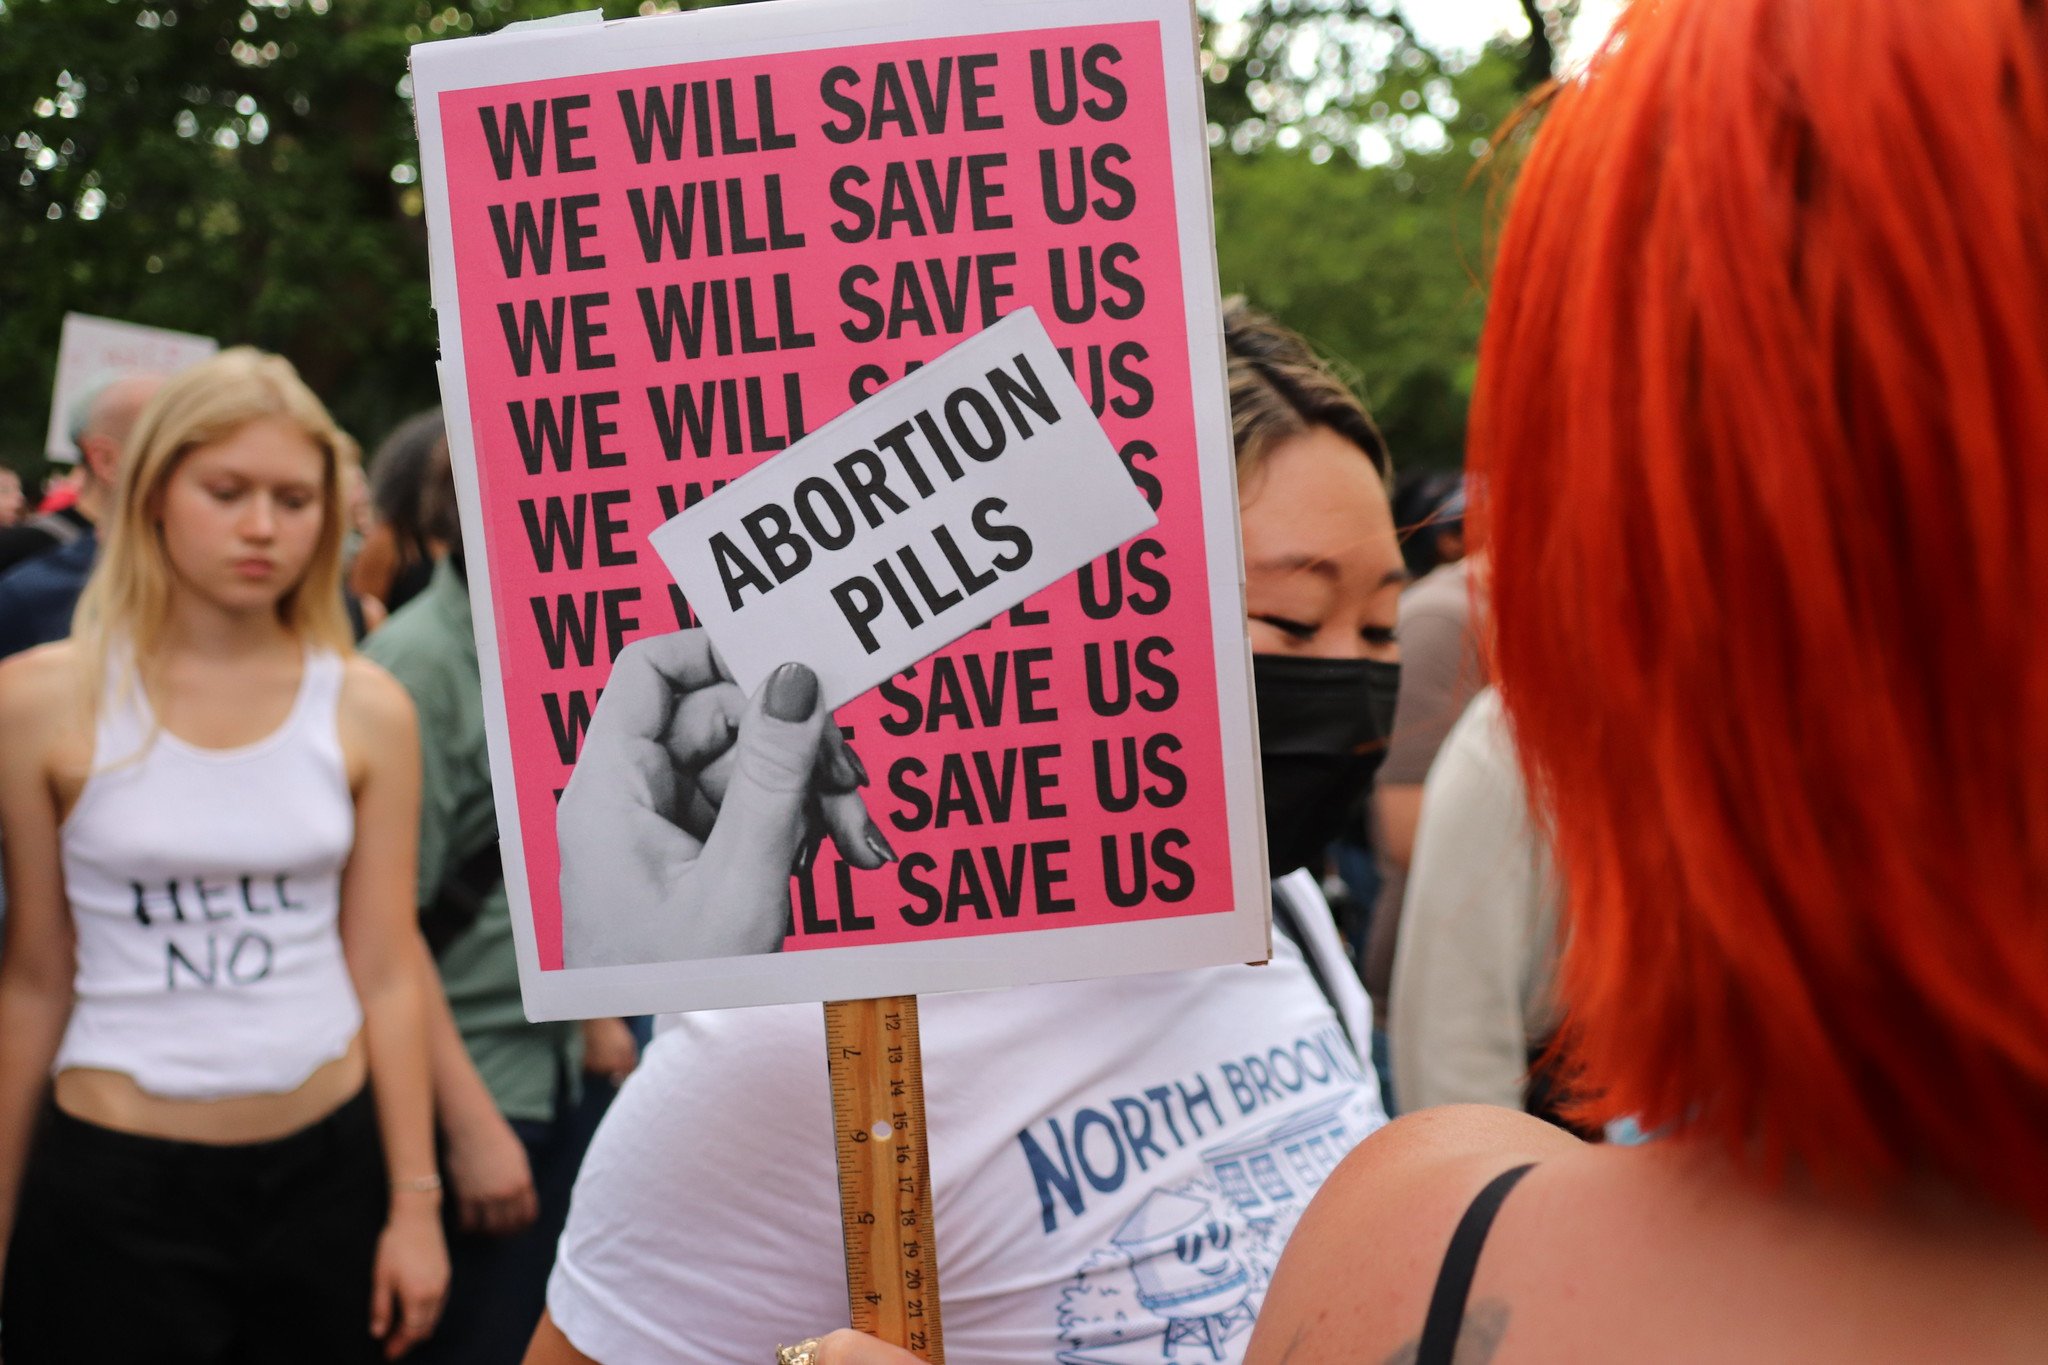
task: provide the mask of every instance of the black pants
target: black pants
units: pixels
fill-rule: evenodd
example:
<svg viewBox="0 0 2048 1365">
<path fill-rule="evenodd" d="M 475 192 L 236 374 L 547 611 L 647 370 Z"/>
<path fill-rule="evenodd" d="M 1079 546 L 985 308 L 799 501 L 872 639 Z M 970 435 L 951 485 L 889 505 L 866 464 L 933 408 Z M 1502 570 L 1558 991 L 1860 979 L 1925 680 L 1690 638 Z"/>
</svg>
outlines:
<svg viewBox="0 0 2048 1365">
<path fill-rule="evenodd" d="M 0 1301 L 0 1357 L 9 1365 L 309 1365 L 382 1359 L 368 1331 L 373 1261 L 389 1198 L 374 1108 L 367 1089 L 319 1122 L 279 1140 L 226 1146 L 165 1140 L 112 1131 L 48 1108 L 43 1116 L 24 1178 Z"/>
</svg>

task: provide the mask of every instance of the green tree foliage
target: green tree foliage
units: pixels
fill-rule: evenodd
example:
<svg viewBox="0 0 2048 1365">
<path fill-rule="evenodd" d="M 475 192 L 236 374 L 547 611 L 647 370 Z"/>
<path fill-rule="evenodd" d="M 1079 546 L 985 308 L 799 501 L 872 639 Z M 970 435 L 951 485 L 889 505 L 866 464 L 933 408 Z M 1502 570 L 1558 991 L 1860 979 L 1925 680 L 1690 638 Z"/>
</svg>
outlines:
<svg viewBox="0 0 2048 1365">
<path fill-rule="evenodd" d="M 423 38 L 488 32 L 513 19 L 590 7 L 592 0 L 0 0 L 0 143 L 14 155 L 0 178 L 0 367 L 13 381 L 14 401 L 0 405 L 0 458 L 27 468 L 37 463 L 61 315 L 72 309 L 250 342 L 289 354 L 353 432 L 373 441 L 403 414 L 436 400 L 435 343 L 405 56 Z M 1206 53 L 1223 283 L 1281 314 L 1356 368 L 1400 456 L 1407 464 L 1456 462 L 1481 304 L 1473 273 L 1481 254 L 1483 190 L 1465 188 L 1475 152 L 1527 87 L 1529 49 L 1494 48 L 1472 64 L 1447 61 L 1421 46 L 1396 13 L 1359 0 L 1262 0 L 1238 21 L 1208 26 Z M 634 0 L 607 0 L 612 17 L 654 7 Z"/>
<path fill-rule="evenodd" d="M 404 413 L 437 401 L 416 140 L 405 90 L 408 46 L 429 36 L 490 31 L 513 17 L 510 0 L 172 0 L 0 0 L 0 134 L 17 158 L 0 189 L 0 369 L 12 377 L 18 400 L 0 406 L 0 453 L 28 464 L 39 449 L 62 314 L 77 310 L 254 343 L 289 355 L 352 431 L 372 440 Z M 588 6 L 575 0 L 520 0 L 517 18 Z"/>
<path fill-rule="evenodd" d="M 1237 23 L 1208 25 L 1205 51 L 1219 263 L 1223 286 L 1280 316 L 1350 368 L 1403 468 L 1460 466 L 1483 302 L 1493 140 L 1539 79 L 1530 54 L 1548 71 L 1550 42 L 1497 42 L 1472 59 L 1442 56 L 1421 45 L 1397 9 L 1358 0 L 1265 0 Z M 1525 0 L 1525 10 L 1567 22 L 1571 0 L 1551 11 Z"/>
</svg>

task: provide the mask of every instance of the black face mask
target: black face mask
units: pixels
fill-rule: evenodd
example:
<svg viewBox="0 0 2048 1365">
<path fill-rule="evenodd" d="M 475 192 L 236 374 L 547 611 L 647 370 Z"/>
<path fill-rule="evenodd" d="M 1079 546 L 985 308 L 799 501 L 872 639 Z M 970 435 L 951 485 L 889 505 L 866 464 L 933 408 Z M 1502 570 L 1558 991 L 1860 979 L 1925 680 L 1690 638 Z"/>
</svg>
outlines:
<svg viewBox="0 0 2048 1365">
<path fill-rule="evenodd" d="M 1392 727 L 1400 673 L 1399 664 L 1359 659 L 1331 659 L 1255 653 L 1253 663 L 1270 869 L 1274 877 L 1316 862 L 1325 847 L 1345 830 L 1357 799 L 1367 791 L 1385 754 Z"/>
</svg>

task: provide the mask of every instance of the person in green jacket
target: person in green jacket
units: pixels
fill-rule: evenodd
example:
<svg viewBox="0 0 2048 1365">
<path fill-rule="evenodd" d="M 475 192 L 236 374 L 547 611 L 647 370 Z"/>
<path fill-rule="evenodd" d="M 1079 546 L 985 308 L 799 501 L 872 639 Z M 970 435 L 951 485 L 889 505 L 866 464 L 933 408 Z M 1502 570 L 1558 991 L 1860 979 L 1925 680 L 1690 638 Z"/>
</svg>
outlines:
<svg viewBox="0 0 2048 1365">
<path fill-rule="evenodd" d="M 429 1362 L 498 1362 L 518 1359 L 537 1322 L 575 1175 L 604 1104 L 636 1059 L 635 1042 L 621 1019 L 530 1023 L 523 1012 L 509 905 L 498 855 L 498 833 L 485 738 L 481 679 L 446 443 L 436 441 L 420 502 L 421 538 L 450 545 L 423 589 L 365 641 L 362 649 L 406 687 L 419 713 L 423 771 L 418 893 L 424 939 L 432 949 L 446 1004 L 434 1011 L 431 1039 L 437 1114 L 450 1187 L 448 1238 L 454 1277 L 438 1331 L 411 1358 Z"/>
</svg>

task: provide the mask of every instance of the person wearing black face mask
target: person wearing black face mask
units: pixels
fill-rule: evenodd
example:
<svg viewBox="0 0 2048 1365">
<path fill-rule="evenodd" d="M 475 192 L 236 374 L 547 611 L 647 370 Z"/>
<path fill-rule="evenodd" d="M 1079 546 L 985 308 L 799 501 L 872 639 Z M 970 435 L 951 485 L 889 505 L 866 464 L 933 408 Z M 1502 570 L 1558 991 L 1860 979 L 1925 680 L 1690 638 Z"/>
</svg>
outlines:
<svg viewBox="0 0 2048 1365">
<path fill-rule="evenodd" d="M 1294 335 L 1240 305 L 1227 315 L 1231 394 L 1245 554 L 1248 631 L 1253 652 L 1269 860 L 1275 877 L 1315 864 L 1370 786 L 1391 732 L 1399 669 L 1394 630 L 1405 573 L 1387 497 L 1385 444 L 1354 395 Z"/>
<path fill-rule="evenodd" d="M 1371 1011 L 1307 864 L 1368 785 L 1384 744 L 1394 691 L 1396 603 L 1404 574 L 1383 479 L 1384 449 L 1361 405 L 1297 337 L 1237 305 L 1225 313 L 1235 439 L 1276 928 L 1271 962 L 924 998 L 923 1053 L 948 1351 L 960 1360 L 1014 1362 L 1159 1354 L 1196 1297 L 1210 1309 L 1207 1361 L 1235 1365 L 1302 1197 L 1343 1152 L 1385 1121 L 1372 1068 L 1361 1062 Z M 582 1170 L 530 1365 L 657 1358 L 758 1365 L 819 1327 L 847 1320 L 831 1150 L 820 1116 L 828 1111 L 815 1006 L 687 1014 L 665 1025 L 606 1119 Z M 843 1361 L 907 1359 L 841 1334 L 813 1359 Z M 1315 1156 L 1276 1159 L 1259 1145 L 1279 1132 L 1314 1132 Z M 1155 1236 L 1164 1227 L 1201 1230 L 1198 1236 Z"/>
<path fill-rule="evenodd" d="M 1258 653 L 1254 658 L 1267 845 L 1270 867 L 1277 876 L 1298 867 L 1310 867 L 1356 813 L 1356 799 L 1368 789 L 1385 754 L 1399 682 L 1399 664 L 1372 659 L 1336 659 Z"/>
</svg>

